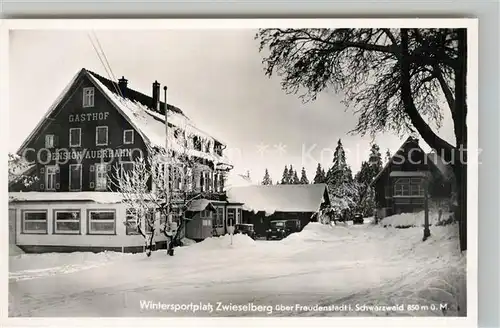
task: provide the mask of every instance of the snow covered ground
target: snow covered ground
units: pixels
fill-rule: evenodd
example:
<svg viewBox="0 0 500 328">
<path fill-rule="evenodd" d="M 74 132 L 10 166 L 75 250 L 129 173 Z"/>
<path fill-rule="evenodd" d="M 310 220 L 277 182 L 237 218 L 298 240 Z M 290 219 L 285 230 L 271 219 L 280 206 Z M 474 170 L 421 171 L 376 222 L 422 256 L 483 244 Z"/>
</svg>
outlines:
<svg viewBox="0 0 500 328">
<path fill-rule="evenodd" d="M 61 254 L 24 254 L 10 257 L 9 296 L 9 316 L 111 316 L 332 316 L 345 315 L 350 316 L 423 315 L 450 316 L 463 315 L 465 308 L 465 256 L 458 252 L 457 225 L 441 226 L 431 228 L 432 237 L 423 244 L 421 228 L 396 229 L 372 225 L 330 226 L 311 223 L 301 233 L 293 234 L 281 241 L 254 241 L 243 235 L 230 236 L 211 238 L 199 243 L 177 249 L 175 257 L 171 257 L 162 251 L 155 252 L 149 259 L 143 254 L 124 254 L 108 252 L 97 254 L 83 253 Z"/>
</svg>

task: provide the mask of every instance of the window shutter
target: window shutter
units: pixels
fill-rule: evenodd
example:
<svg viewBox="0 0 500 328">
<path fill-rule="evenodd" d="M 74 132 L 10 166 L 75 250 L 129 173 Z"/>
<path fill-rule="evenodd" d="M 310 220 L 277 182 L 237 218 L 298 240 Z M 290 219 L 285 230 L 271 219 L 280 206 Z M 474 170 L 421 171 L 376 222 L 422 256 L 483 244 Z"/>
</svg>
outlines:
<svg viewBox="0 0 500 328">
<path fill-rule="evenodd" d="M 56 190 L 59 190 L 60 188 L 60 167 L 58 166 L 56 167 L 55 182 L 55 186 Z"/>
<path fill-rule="evenodd" d="M 53 143 L 54 148 L 57 148 L 59 145 L 59 136 L 55 135 L 53 137 L 53 141 L 54 145 Z"/>
<path fill-rule="evenodd" d="M 96 178 L 95 169 L 95 165 L 93 164 L 92 163 L 89 167 L 89 187 L 90 189 L 94 189 L 95 187 L 95 176 Z"/>
</svg>

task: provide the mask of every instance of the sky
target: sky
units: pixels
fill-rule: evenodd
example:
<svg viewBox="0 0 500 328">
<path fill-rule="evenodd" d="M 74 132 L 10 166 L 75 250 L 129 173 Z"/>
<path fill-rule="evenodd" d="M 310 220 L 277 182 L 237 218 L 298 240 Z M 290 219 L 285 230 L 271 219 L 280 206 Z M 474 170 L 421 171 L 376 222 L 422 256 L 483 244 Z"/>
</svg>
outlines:
<svg viewBox="0 0 500 328">
<path fill-rule="evenodd" d="M 372 138 L 347 134 L 356 126 L 357 118 L 341 104 L 341 95 L 325 92 L 312 102 L 305 103 L 296 95 L 287 94 L 281 89 L 279 77 L 265 77 L 254 29 L 213 30 L 161 30 L 121 31 L 99 30 L 95 32 L 116 78 L 123 76 L 128 79 L 129 87 L 150 95 L 154 80 L 168 87 L 168 102 L 180 108 L 198 127 L 227 144 L 226 152 L 233 162 L 235 173 L 249 173 L 254 182 L 261 181 L 266 167 L 274 181 L 280 180 L 285 165 L 292 165 L 299 174 L 302 167 L 306 169 L 309 180 L 313 179 L 317 164 L 321 163 L 326 169 L 330 166 L 338 139 L 342 140 L 347 156 L 347 161 L 354 173 L 359 170 L 362 161 L 367 160 Z M 106 72 L 95 51 L 89 38 L 89 31 L 39 30 L 11 30 L 9 49 L 10 71 L 9 92 L 9 151 L 15 152 L 72 78 L 82 67 L 106 76 Z M 393 154 L 405 139 L 388 133 L 376 136 L 374 141 L 379 145 L 383 156 L 388 148 Z M 453 128 L 448 116 L 437 134 L 453 144 Z M 430 149 L 421 141 L 425 151 Z"/>
</svg>

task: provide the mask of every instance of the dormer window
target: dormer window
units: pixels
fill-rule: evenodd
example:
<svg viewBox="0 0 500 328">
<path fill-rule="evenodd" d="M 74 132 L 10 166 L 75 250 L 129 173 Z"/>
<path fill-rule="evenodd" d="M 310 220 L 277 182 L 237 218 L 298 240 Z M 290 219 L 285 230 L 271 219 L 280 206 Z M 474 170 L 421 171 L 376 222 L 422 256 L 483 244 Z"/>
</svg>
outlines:
<svg viewBox="0 0 500 328">
<path fill-rule="evenodd" d="M 134 142 L 134 130 L 132 129 L 128 130 L 124 130 L 123 139 L 123 143 L 126 144 L 133 144 Z"/>
<path fill-rule="evenodd" d="M 86 87 L 88 88 L 83 88 L 83 107 L 85 108 L 90 107 L 94 107 L 94 101 L 95 89 L 92 87 Z"/>
<path fill-rule="evenodd" d="M 200 137 L 196 136 L 193 137 L 193 142 L 194 148 L 195 150 L 200 151 L 202 150 L 201 139 Z"/>
</svg>

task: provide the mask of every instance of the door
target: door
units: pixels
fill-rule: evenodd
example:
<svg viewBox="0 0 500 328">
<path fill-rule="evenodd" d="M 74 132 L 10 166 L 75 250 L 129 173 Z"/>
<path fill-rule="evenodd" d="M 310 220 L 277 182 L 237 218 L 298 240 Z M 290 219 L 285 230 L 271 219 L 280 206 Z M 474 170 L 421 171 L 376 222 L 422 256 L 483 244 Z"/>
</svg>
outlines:
<svg viewBox="0 0 500 328">
<path fill-rule="evenodd" d="M 227 226 L 234 226 L 236 223 L 236 209 L 234 208 L 228 208 L 227 211 L 226 227 L 227 229 Z"/>
<path fill-rule="evenodd" d="M 225 220 L 224 215 L 224 207 L 216 207 L 216 211 L 214 214 L 215 218 L 214 216 L 213 224 L 216 232 L 218 236 L 223 235 L 224 235 L 225 231 L 224 220 Z"/>
</svg>

